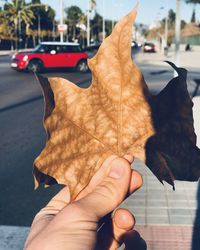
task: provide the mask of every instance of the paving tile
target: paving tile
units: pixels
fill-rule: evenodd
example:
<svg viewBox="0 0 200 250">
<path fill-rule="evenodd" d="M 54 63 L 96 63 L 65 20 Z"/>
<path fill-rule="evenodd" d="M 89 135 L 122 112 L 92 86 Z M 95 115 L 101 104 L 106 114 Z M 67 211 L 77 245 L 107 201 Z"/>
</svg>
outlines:
<svg viewBox="0 0 200 250">
<path fill-rule="evenodd" d="M 148 250 L 191 250 L 191 245 L 193 234 L 193 227 L 191 226 L 187 226 L 159 225 L 150 225 L 152 226 L 146 225 L 136 225 L 136 229 L 140 234 L 142 238 L 146 241 L 148 248 Z M 199 238 L 197 233 L 197 235 L 195 235 L 198 246 L 200 246 L 200 242 Z M 193 250 L 199 250 L 200 248 L 196 248 Z"/>
<path fill-rule="evenodd" d="M 183 192 L 182 194 L 180 193 L 181 194 L 168 193 L 167 196 L 169 200 L 180 200 L 187 201 L 187 198 Z"/>
<path fill-rule="evenodd" d="M 196 200 L 189 200 L 189 202 L 188 202 L 190 207 L 193 208 L 197 209 L 198 205 L 198 201 Z"/>
<path fill-rule="evenodd" d="M 153 200 L 151 199 L 156 200 L 165 200 L 166 199 L 164 194 L 161 193 L 157 194 L 149 193 L 147 197 L 147 200 Z"/>
<path fill-rule="evenodd" d="M 197 213 L 196 209 L 189 209 L 190 215 L 193 217 L 191 218 L 195 218 L 197 214 Z"/>
<path fill-rule="evenodd" d="M 133 195 L 137 194 L 135 195 L 139 195 L 142 194 L 142 195 L 146 194 L 146 189 L 144 188 L 140 189 Z"/>
<path fill-rule="evenodd" d="M 183 184 L 186 188 L 187 186 L 187 189 L 192 189 L 197 190 L 198 188 L 198 182 L 183 182 Z"/>
<path fill-rule="evenodd" d="M 165 196 L 164 191 L 164 190 L 158 188 L 158 189 L 153 188 L 149 188 L 147 191 L 147 197 L 150 193 L 151 194 L 155 196 L 159 195 L 164 196 Z"/>
<path fill-rule="evenodd" d="M 177 190 L 181 189 L 185 189 L 185 186 L 183 181 L 177 181 L 173 182 L 175 183 L 175 189 Z"/>
<path fill-rule="evenodd" d="M 135 200 L 130 199 L 130 200 L 125 201 L 125 203 L 127 206 L 134 207 L 145 207 L 146 205 L 146 204 L 145 200 L 137 200 L 139 199 Z"/>
<path fill-rule="evenodd" d="M 139 199 L 145 200 L 146 194 L 142 193 L 136 193 L 132 195 L 131 198 L 132 199 L 136 199 L 134 200 Z"/>
<path fill-rule="evenodd" d="M 187 196 L 188 199 L 191 200 L 197 200 L 197 198 L 196 191 L 190 191 Z"/>
<path fill-rule="evenodd" d="M 148 214 L 147 219 L 147 224 L 151 224 L 152 226 L 152 224 L 161 225 L 166 224 L 166 225 L 170 224 L 170 222 L 168 216 L 149 216 Z"/>
<path fill-rule="evenodd" d="M 147 207 L 152 207 L 150 208 L 155 207 L 157 208 L 160 207 L 158 208 L 167 207 L 167 201 L 165 200 L 148 200 L 147 203 Z"/>
<path fill-rule="evenodd" d="M 147 167 L 142 163 L 136 161 L 135 168 L 142 172 L 144 179 L 144 183 L 142 188 L 128 199 L 124 203 L 126 207 L 130 209 L 136 216 L 139 216 L 140 225 L 145 224 L 149 225 L 157 223 L 165 224 L 170 222 L 172 226 L 173 224 L 182 225 L 192 225 L 195 220 L 199 226 L 200 222 L 200 214 L 196 217 L 196 209 L 198 206 L 197 198 L 197 194 L 198 183 L 192 182 L 175 181 L 176 190 L 173 192 L 171 185 L 167 184 L 165 181 L 163 186 Z"/>
<path fill-rule="evenodd" d="M 168 203 L 168 207 L 173 208 L 185 208 L 183 207 L 191 208 L 191 206 L 189 205 L 187 200 L 169 200 Z"/>
<path fill-rule="evenodd" d="M 170 224 L 179 225 L 177 224 L 186 225 L 193 225 L 193 220 L 191 216 L 181 216 L 173 215 L 169 215 Z"/>
<path fill-rule="evenodd" d="M 129 211 L 131 211 L 134 215 L 134 216 L 138 217 L 136 216 L 144 216 L 145 214 L 145 210 L 146 208 L 145 207 L 141 208 L 135 207 L 129 207 Z"/>
<path fill-rule="evenodd" d="M 145 225 L 146 223 L 146 217 L 144 216 L 139 216 L 135 215 L 136 224 L 138 225 L 142 224 L 140 225 Z"/>
<path fill-rule="evenodd" d="M 162 216 L 166 216 L 167 217 L 168 216 L 168 212 L 167 208 L 149 208 L 148 206 L 147 211 L 147 215 L 150 216 L 154 215 L 155 216 L 159 216 L 157 217 Z"/>
<path fill-rule="evenodd" d="M 169 215 L 176 216 L 176 215 L 180 216 L 185 215 L 190 216 L 191 214 L 190 210 L 189 209 L 185 209 L 177 208 L 178 209 L 174 208 L 170 208 L 168 209 Z"/>
</svg>

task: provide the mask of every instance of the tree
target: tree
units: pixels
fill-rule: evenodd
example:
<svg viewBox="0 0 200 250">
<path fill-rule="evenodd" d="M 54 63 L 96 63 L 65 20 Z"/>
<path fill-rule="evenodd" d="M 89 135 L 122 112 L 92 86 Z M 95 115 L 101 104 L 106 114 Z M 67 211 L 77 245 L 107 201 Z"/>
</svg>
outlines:
<svg viewBox="0 0 200 250">
<path fill-rule="evenodd" d="M 33 12 L 32 11 L 26 3 L 25 0 L 13 0 L 10 2 L 5 4 L 3 13 L 2 17 L 3 23 L 7 25 L 8 33 L 9 34 L 11 39 L 15 38 L 16 44 L 16 49 L 18 46 L 17 40 L 21 41 L 20 40 L 22 33 L 22 29 L 23 25 L 27 25 L 32 23 L 32 21 L 35 17 Z"/>
<path fill-rule="evenodd" d="M 192 4 L 194 5 L 193 12 L 191 18 L 191 22 L 195 22 L 194 23 L 196 22 L 196 17 L 195 6 L 196 4 L 200 4 L 200 0 L 184 0 L 187 2 L 185 3 Z"/>
<path fill-rule="evenodd" d="M 94 37 L 95 42 L 96 41 L 99 41 L 99 33 L 102 32 L 102 25 L 103 19 L 101 15 L 96 12 L 94 17 L 92 21 L 91 19 L 91 30 Z"/>
<path fill-rule="evenodd" d="M 41 0 L 32 0 L 32 2 L 31 0 L 32 4 L 41 4 Z"/>
<path fill-rule="evenodd" d="M 196 21 L 196 13 L 194 8 L 192 14 L 191 18 L 191 22 L 195 23 Z"/>
<path fill-rule="evenodd" d="M 187 2 L 185 3 L 194 4 L 200 4 L 200 0 L 184 0 Z"/>
<path fill-rule="evenodd" d="M 32 5 L 31 9 L 35 15 L 35 19 L 33 20 L 31 25 L 29 27 L 30 30 L 37 31 L 37 36 L 39 41 L 40 39 L 40 37 L 44 37 L 45 31 L 47 31 L 46 34 L 48 34 L 48 31 L 52 31 L 54 26 L 55 18 L 55 11 L 49 6 L 41 4 L 39 4 L 40 0 L 36 0 L 33 2 L 37 2 L 39 3 L 38 4 Z M 30 34 L 34 34 L 35 37 L 35 32 L 29 32 Z"/>
<path fill-rule="evenodd" d="M 168 13 L 168 19 L 169 25 L 173 25 L 175 23 L 176 15 L 176 13 L 172 10 L 174 9 L 170 9 Z"/>
<path fill-rule="evenodd" d="M 83 13 L 81 9 L 77 6 L 72 6 L 70 7 L 65 9 L 65 11 L 67 15 L 67 19 L 66 21 L 68 25 L 69 37 L 70 38 L 73 40 L 75 40 L 76 37 L 77 25 L 80 21 L 82 16 L 83 16 Z"/>
</svg>

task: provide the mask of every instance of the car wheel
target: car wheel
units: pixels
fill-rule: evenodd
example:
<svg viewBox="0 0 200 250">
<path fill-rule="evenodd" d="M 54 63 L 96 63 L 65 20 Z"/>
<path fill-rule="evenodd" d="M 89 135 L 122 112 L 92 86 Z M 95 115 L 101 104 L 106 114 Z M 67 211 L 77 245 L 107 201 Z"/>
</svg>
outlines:
<svg viewBox="0 0 200 250">
<path fill-rule="evenodd" d="M 76 67 L 76 70 L 81 73 L 86 73 L 87 72 L 89 68 L 88 67 L 87 61 L 86 60 L 82 60 L 80 61 L 79 61 Z"/>
<path fill-rule="evenodd" d="M 43 67 L 43 63 L 39 60 L 33 60 L 29 62 L 27 67 L 28 71 L 34 73 L 38 73 L 42 71 Z"/>
</svg>

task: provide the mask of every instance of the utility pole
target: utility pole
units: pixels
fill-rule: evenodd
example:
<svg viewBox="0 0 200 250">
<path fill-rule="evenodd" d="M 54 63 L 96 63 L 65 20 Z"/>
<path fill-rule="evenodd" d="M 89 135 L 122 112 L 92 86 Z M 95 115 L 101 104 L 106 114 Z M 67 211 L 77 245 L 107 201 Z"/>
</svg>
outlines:
<svg viewBox="0 0 200 250">
<path fill-rule="evenodd" d="M 166 10 L 165 25 L 165 36 L 166 46 L 168 46 L 168 0 L 166 0 Z"/>
<path fill-rule="evenodd" d="M 38 15 L 38 41 L 40 44 L 41 40 L 41 18 L 39 13 Z"/>
<path fill-rule="evenodd" d="M 60 23 L 62 26 L 64 22 L 63 18 L 64 20 L 63 13 L 63 0 L 60 0 Z M 60 42 L 63 42 L 64 41 L 63 36 L 64 38 L 64 33 L 62 32 L 60 32 Z"/>
<path fill-rule="evenodd" d="M 182 0 L 176 0 L 176 12 L 175 29 L 175 61 L 176 65 L 180 66 L 179 65 L 180 61 L 180 32 L 181 24 L 180 5 L 180 1 Z"/>
<path fill-rule="evenodd" d="M 21 49 L 21 11 L 19 11 L 18 18 L 18 25 L 19 35 L 18 40 L 19 38 L 19 44 L 18 49 Z"/>
<path fill-rule="evenodd" d="M 105 38 L 105 2 L 106 1 L 102 0 L 103 2 L 103 21 L 102 25 L 103 37 L 103 42 Z"/>
<path fill-rule="evenodd" d="M 90 46 L 90 0 L 88 0 L 88 4 L 87 17 L 87 46 Z"/>
</svg>

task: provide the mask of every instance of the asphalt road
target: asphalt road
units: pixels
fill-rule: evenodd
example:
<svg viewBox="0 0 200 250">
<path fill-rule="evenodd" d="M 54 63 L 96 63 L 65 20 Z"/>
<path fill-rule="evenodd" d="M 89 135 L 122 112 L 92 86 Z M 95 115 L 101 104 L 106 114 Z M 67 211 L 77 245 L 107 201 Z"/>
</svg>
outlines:
<svg viewBox="0 0 200 250">
<path fill-rule="evenodd" d="M 26 73 L 15 72 L 9 68 L 9 57 L 3 55 L 0 59 L 0 182 L 1 186 L 0 191 L 0 225 L 15 225 L 30 226 L 32 220 L 35 214 L 61 187 L 57 185 L 46 189 L 40 188 L 34 192 L 33 186 L 32 169 L 32 164 L 36 156 L 39 154 L 45 143 L 45 133 L 42 125 L 43 109 L 43 101 L 40 87 L 33 75 Z M 140 65 L 151 92 L 156 93 L 162 89 L 173 76 L 173 72 L 168 66 L 164 67 L 144 65 Z M 76 83 L 82 87 L 87 87 L 91 77 L 90 73 L 86 74 L 79 74 L 72 71 L 61 70 L 48 72 L 43 75 L 48 76 L 58 76 L 66 78 Z M 190 93 L 195 90 L 194 79 L 200 79 L 200 73 L 192 71 L 189 75 L 188 86 Z"/>
</svg>

